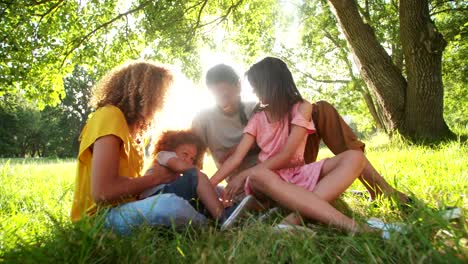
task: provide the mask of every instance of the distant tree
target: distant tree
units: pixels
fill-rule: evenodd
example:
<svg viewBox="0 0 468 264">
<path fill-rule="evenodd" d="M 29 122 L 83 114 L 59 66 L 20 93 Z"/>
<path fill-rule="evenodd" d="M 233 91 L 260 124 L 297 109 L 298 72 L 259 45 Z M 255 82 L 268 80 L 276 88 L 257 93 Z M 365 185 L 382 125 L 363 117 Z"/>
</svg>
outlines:
<svg viewBox="0 0 468 264">
<path fill-rule="evenodd" d="M 45 150 L 48 156 L 69 157 L 77 155 L 79 146 L 78 137 L 91 111 L 89 104 L 92 86 L 95 84 L 95 81 L 87 69 L 76 65 L 72 74 L 64 79 L 65 95 L 57 106 L 53 107 L 49 106 L 44 109 L 41 113 L 43 122 L 42 131 L 44 131 L 44 136 Z"/>
<path fill-rule="evenodd" d="M 47 156 L 66 157 L 76 156 L 78 151 L 78 137 L 81 130 L 84 125 L 91 110 L 88 105 L 92 87 L 95 81 L 85 68 L 76 66 L 72 74 L 64 79 L 65 89 L 65 96 L 61 100 L 59 104 L 55 106 L 48 106 L 41 110 L 19 95 L 5 95 L 0 98 L 0 118 L 2 121 L 0 125 L 0 157 L 43 157 Z"/>
<path fill-rule="evenodd" d="M 0 156 L 5 157 L 23 157 L 36 155 L 40 154 L 39 145 L 40 147 L 40 124 L 40 112 L 27 101 L 23 98 L 19 96 L 2 96 L 0 102 L 0 114 L 2 122 L 0 124 L 0 147 Z"/>
</svg>

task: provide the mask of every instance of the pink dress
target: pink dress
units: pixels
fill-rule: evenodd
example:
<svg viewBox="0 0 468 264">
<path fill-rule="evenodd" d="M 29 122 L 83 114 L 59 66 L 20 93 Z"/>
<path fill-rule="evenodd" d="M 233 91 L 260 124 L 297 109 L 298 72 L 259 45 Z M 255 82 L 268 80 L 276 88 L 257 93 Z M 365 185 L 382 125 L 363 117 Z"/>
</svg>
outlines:
<svg viewBox="0 0 468 264">
<path fill-rule="evenodd" d="M 253 135 L 256 139 L 256 143 L 260 147 L 261 151 L 258 158 L 260 163 L 280 152 L 285 145 L 291 128 L 288 124 L 289 118 L 287 114 L 283 119 L 269 124 L 265 111 L 261 111 L 256 113 L 252 116 L 243 132 Z M 275 171 L 284 181 L 300 186 L 310 191 L 312 191 L 317 184 L 324 160 L 305 165 L 304 158 L 304 153 L 307 137 L 304 137 L 296 151 L 291 159 L 291 168 L 280 169 Z M 298 111 L 301 101 L 292 106 L 291 115 L 291 126 L 295 125 L 306 128 L 309 135 L 315 132 L 315 127 L 312 120 L 306 120 Z M 247 179 L 245 187 L 246 194 L 252 194 L 249 183 Z"/>
</svg>

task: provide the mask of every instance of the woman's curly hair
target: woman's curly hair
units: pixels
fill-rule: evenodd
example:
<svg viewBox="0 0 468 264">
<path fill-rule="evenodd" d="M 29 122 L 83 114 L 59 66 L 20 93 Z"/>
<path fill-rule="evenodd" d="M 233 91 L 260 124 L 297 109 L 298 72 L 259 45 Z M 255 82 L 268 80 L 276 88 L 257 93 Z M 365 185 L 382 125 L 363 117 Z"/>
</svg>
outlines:
<svg viewBox="0 0 468 264">
<path fill-rule="evenodd" d="M 173 74 L 168 68 L 162 65 L 151 62 L 138 61 L 134 61 L 115 68 L 103 78 L 94 89 L 90 103 L 92 107 L 96 109 L 108 105 L 113 105 L 119 108 L 124 114 L 129 127 L 132 131 L 142 132 L 147 130 L 150 125 L 155 113 L 161 109 L 164 103 L 164 98 L 167 91 L 173 81 Z"/>
<path fill-rule="evenodd" d="M 170 130 L 162 133 L 154 147 L 154 150 L 152 155 L 154 159 L 155 159 L 158 152 L 163 151 L 173 151 L 179 146 L 183 144 L 195 144 L 197 151 L 194 162 L 195 166 L 201 169 L 203 162 L 203 158 L 206 151 L 206 147 L 202 140 L 193 132 L 190 130 Z"/>
</svg>

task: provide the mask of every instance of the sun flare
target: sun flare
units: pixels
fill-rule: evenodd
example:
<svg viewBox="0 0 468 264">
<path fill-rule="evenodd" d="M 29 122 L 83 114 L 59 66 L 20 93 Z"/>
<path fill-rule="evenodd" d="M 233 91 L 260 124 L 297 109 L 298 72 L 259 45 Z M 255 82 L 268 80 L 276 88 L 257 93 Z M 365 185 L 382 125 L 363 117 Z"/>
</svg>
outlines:
<svg viewBox="0 0 468 264">
<path fill-rule="evenodd" d="M 160 112 L 156 114 L 154 122 L 154 127 L 150 133 L 152 144 L 156 140 L 163 131 L 189 129 L 192 121 L 196 114 L 204 109 L 215 106 L 215 100 L 214 98 L 204 83 L 204 77 L 209 69 L 218 64 L 223 63 L 233 67 L 241 78 L 241 98 L 245 101 L 258 101 L 252 90 L 248 82 L 242 77 L 245 70 L 231 59 L 227 54 L 221 53 L 217 53 L 210 51 L 204 51 L 201 56 L 202 60 L 203 73 L 200 83 L 195 83 L 187 78 L 179 69 L 175 69 L 175 81 L 173 85 L 166 95 L 165 103 L 163 108 Z M 204 171 L 209 175 L 216 171 L 215 165 L 210 156 L 206 155 L 204 165 Z"/>
</svg>

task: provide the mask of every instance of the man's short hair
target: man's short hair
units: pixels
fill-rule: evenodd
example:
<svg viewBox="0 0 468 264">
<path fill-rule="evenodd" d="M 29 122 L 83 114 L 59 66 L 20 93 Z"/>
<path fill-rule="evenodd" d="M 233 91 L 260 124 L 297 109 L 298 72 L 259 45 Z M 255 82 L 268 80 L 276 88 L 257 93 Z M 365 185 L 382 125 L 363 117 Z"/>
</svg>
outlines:
<svg viewBox="0 0 468 264">
<path fill-rule="evenodd" d="M 206 78 L 206 85 L 208 86 L 219 83 L 224 82 L 235 85 L 239 83 L 240 79 L 238 75 L 232 67 L 224 64 L 218 64 L 207 71 Z"/>
</svg>

